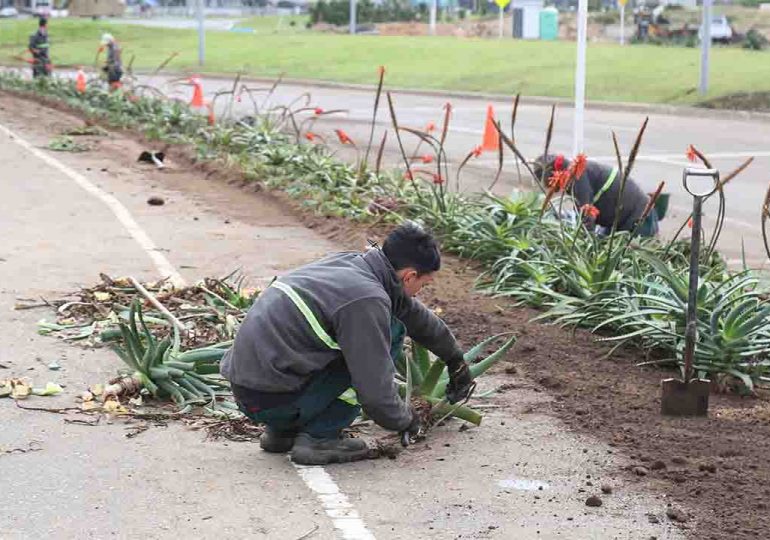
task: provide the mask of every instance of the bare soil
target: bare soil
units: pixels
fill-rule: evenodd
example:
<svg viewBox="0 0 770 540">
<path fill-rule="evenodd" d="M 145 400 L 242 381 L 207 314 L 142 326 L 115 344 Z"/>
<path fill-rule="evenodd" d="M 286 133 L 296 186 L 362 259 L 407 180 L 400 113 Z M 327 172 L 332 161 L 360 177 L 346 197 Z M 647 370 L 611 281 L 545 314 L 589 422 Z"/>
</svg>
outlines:
<svg viewBox="0 0 770 540">
<path fill-rule="evenodd" d="M 632 466 L 617 472 L 617 479 L 658 491 L 673 505 L 667 519 L 678 522 L 693 538 L 728 540 L 767 537 L 770 517 L 767 507 L 770 494 L 770 407 L 766 396 L 742 397 L 727 393 L 712 394 L 708 419 L 666 419 L 660 415 L 660 380 L 672 375 L 661 370 L 635 367 L 644 354 L 634 350 L 620 351 L 610 360 L 601 359 L 607 351 L 589 332 L 564 330 L 554 326 L 528 322 L 539 312 L 511 306 L 507 301 L 482 296 L 472 290 L 476 274 L 472 263 L 448 257 L 438 282 L 422 295 L 424 302 L 443 310 L 443 317 L 465 346 L 493 333 L 513 330 L 520 338 L 500 371 L 530 378 L 542 391 L 554 396 L 544 407 L 572 430 L 598 438 L 631 459 Z M 260 192 L 256 197 L 300 218 L 308 226 L 345 248 L 360 249 L 367 238 L 381 239 L 386 229 L 310 214 L 280 192 Z M 116 155 L 135 155 L 138 138 L 123 150 L 118 142 L 101 142 L 100 151 Z M 35 122 L 50 125 L 51 134 L 61 128 L 61 117 L 38 108 Z M 233 206 L 233 215 L 246 216 L 246 197 L 225 198 L 219 203 Z M 28 112 L 31 107 L 20 98 L 2 94 L 2 106 Z M 196 167 L 185 150 L 173 146 L 167 149 L 176 162 Z M 158 181 L 172 183 L 175 190 L 183 186 L 175 175 L 162 175 Z M 256 191 L 254 185 L 246 185 L 242 195 Z M 228 182 L 241 182 L 233 174 L 225 176 Z M 211 176 L 213 182 L 219 180 L 219 174 Z"/>
</svg>

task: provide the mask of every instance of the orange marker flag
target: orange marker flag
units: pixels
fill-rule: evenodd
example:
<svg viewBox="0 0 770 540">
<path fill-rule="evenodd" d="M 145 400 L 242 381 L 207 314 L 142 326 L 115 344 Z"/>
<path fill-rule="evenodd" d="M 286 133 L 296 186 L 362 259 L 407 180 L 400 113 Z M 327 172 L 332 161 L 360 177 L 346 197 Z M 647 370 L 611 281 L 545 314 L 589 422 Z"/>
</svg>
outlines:
<svg viewBox="0 0 770 540">
<path fill-rule="evenodd" d="M 481 147 L 483 151 L 492 151 L 497 152 L 499 147 L 499 134 L 495 126 L 494 113 L 493 107 L 490 103 L 488 106 L 485 124 L 483 139 Z"/>
<path fill-rule="evenodd" d="M 76 90 L 83 95 L 86 91 L 86 78 L 85 74 L 81 68 L 77 70 L 76 81 Z"/>
</svg>

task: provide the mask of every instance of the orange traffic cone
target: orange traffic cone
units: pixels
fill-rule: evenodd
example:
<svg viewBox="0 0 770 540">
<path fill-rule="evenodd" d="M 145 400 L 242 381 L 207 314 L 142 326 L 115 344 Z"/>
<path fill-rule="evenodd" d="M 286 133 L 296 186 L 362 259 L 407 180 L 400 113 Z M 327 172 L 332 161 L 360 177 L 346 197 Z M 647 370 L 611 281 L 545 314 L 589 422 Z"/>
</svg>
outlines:
<svg viewBox="0 0 770 540">
<path fill-rule="evenodd" d="M 483 139 L 481 147 L 483 151 L 498 151 L 499 145 L 499 134 L 495 126 L 495 120 L 493 107 L 490 103 L 488 106 L 485 124 Z"/>
<path fill-rule="evenodd" d="M 86 92 L 86 78 L 85 74 L 82 69 L 78 69 L 76 77 L 76 91 L 82 94 Z"/>
<path fill-rule="evenodd" d="M 202 108 L 205 106 L 204 102 L 202 86 L 200 79 L 196 78 L 190 78 L 189 82 L 193 85 L 193 94 L 192 98 L 190 102 L 190 106 L 196 108 Z"/>
</svg>

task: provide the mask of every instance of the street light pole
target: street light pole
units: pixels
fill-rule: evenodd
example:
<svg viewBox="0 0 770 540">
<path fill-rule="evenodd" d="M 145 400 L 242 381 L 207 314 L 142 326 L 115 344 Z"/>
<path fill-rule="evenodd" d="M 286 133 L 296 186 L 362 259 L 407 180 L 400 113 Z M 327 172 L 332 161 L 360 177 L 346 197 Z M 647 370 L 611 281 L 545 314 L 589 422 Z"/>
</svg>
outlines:
<svg viewBox="0 0 770 540">
<path fill-rule="evenodd" d="M 587 23 L 587 0 L 579 0 L 578 10 L 577 31 L 577 56 L 575 76 L 575 98 L 574 115 L 573 138 L 573 156 L 577 155 L 583 151 L 584 127 L 585 90 L 586 72 L 586 45 Z"/>
<path fill-rule="evenodd" d="M 356 0 L 350 0 L 350 34 L 356 34 Z"/>
<path fill-rule="evenodd" d="M 205 36 L 204 19 L 205 21 L 204 12 L 204 0 L 197 0 L 197 6 L 198 34 L 199 41 L 198 56 L 199 65 L 203 67 L 205 58 Z"/>
<path fill-rule="evenodd" d="M 503 6 L 499 6 L 499 38 L 503 38 L 504 28 L 504 11 L 505 7 Z"/>
<path fill-rule="evenodd" d="M 709 58 L 711 42 L 711 17 L 712 0 L 703 0 L 703 23 L 701 29 L 701 56 L 700 79 L 699 91 L 701 95 L 705 95 L 708 91 L 709 77 Z"/>
<path fill-rule="evenodd" d="M 435 35 L 436 31 L 437 7 L 437 0 L 431 0 L 430 10 L 429 31 L 430 35 Z"/>
</svg>

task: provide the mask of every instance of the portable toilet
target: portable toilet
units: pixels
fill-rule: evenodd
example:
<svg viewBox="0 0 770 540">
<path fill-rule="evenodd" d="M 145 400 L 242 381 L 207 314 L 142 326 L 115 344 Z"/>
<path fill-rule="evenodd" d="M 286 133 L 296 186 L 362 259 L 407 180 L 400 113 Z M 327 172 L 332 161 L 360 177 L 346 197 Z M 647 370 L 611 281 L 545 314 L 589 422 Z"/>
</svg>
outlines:
<svg viewBox="0 0 770 540">
<path fill-rule="evenodd" d="M 554 40 L 558 39 L 558 11 L 554 6 L 550 6 L 540 11 L 539 17 L 540 39 L 543 40 Z"/>
<path fill-rule="evenodd" d="M 512 11 L 513 35 L 514 38 L 532 39 L 538 39 L 540 35 L 539 15 L 543 8 L 543 0 L 513 0 L 514 7 Z"/>
</svg>

